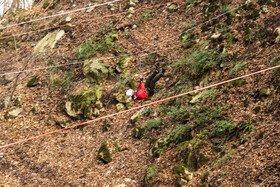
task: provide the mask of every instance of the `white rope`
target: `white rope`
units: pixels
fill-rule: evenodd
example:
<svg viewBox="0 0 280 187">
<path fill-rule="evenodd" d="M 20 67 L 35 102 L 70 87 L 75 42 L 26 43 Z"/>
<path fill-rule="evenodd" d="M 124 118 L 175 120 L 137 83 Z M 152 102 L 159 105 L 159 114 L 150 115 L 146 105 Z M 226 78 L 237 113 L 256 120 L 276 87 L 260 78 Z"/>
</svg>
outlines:
<svg viewBox="0 0 280 187">
<path fill-rule="evenodd" d="M 34 71 L 41 70 L 49 69 L 54 68 L 60 67 L 73 65 L 85 63 L 85 61 L 79 61 L 81 62 L 76 62 L 64 64 L 55 65 L 53 66 L 49 66 L 38 68 L 29 69 L 25 70 L 12 72 L 4 73 L 0 74 L 0 76 L 8 75 L 12 74 L 16 74 L 21 73 Z M 133 54 L 128 54 L 122 55 L 111 57 L 105 57 L 97 59 L 94 60 L 105 60 L 117 58 L 121 57 L 130 56 L 136 55 L 136 53 L 131 53 Z"/>
<path fill-rule="evenodd" d="M 57 14 L 53 15 L 40 18 L 28 21 L 15 24 L 6 26 L 0 28 L 0 30 L 3 29 L 10 28 L 16 26 L 25 24 L 33 22 L 39 21 L 50 18 L 63 15 L 84 10 L 96 7 L 110 4 L 121 1 L 119 0 L 115 0 L 113 1 L 112 1 L 104 3 L 94 5 L 87 7 L 82 8 L 70 11 Z"/>
<path fill-rule="evenodd" d="M 146 51 L 146 50 L 157 47 L 159 44 L 164 43 L 171 40 L 172 39 L 177 37 L 184 33 L 192 30 L 207 23 L 227 14 L 246 5 L 246 3 L 240 6 L 217 16 L 209 20 L 199 24 L 177 35 L 167 39 L 163 40 L 163 41 L 156 44 L 137 53 L 128 54 L 111 57 L 107 57 L 98 59 L 95 60 L 104 60 L 116 58 L 127 56 L 133 56 Z M 85 62 L 75 62 L 73 63 L 63 64 L 51 66 L 39 68 L 30 69 L 21 71 L 10 72 L 6 73 L 0 74 L 0 76 L 12 74 L 34 71 L 38 70 L 42 70 L 59 67 L 72 65 L 84 63 Z M 153 52 L 151 53 L 145 53 L 138 56 L 146 56 L 150 54 L 155 53 Z M 178 44 L 180 45 L 176 45 L 175 47 L 182 45 L 183 44 Z M 165 51 L 167 49 L 165 49 L 161 51 Z M 158 49 L 157 51 L 159 51 Z"/>
</svg>

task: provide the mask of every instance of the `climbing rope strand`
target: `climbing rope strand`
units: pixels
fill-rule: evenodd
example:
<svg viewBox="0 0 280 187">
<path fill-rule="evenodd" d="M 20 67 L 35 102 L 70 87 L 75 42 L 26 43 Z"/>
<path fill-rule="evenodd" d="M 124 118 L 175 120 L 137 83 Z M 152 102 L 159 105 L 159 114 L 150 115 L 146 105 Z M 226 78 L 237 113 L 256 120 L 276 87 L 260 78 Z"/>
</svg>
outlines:
<svg viewBox="0 0 280 187">
<path fill-rule="evenodd" d="M 234 81 L 252 76 L 258 74 L 266 72 L 280 67 L 280 65 L 279 65 L 268 68 L 248 74 L 235 78 L 224 81 L 217 83 L 201 88 L 187 92 L 170 97 L 153 102 L 136 107 L 122 111 L 104 116 L 102 117 L 91 120 L 78 124 L 68 127 L 54 131 L 50 132 L 40 135 L 25 139 L 12 143 L 1 146 L 0 145 L 0 149 L 13 146 L 18 144 L 36 139 L 49 135 L 60 132 L 65 130 L 70 129 L 83 125 L 96 122 L 104 119 L 116 116 L 122 114 L 126 114 L 129 112 L 143 108 L 149 106 L 164 102 L 165 101 L 166 101 L 180 97 L 193 93 L 201 91 L 214 87 L 218 86 Z"/>
<path fill-rule="evenodd" d="M 141 54 L 139 53 L 138 52 L 139 56 L 139 64 L 140 78 L 142 79 L 143 78 L 142 67 Z"/>
<path fill-rule="evenodd" d="M 7 75 L 23 73 L 28 72 L 36 71 L 40 70 L 44 70 L 48 69 L 61 67 L 73 65 L 82 64 L 86 62 L 84 61 L 78 61 L 80 62 L 75 62 L 71 63 L 63 64 L 56 65 L 43 67 L 39 68 L 28 69 L 20 71 L 9 72 L 0 74 L 0 76 L 4 76 Z M 132 54 L 117 55 L 119 56 L 110 57 L 106 57 L 95 59 L 99 61 L 113 59 L 122 57 L 133 56 L 140 54 L 138 53 L 130 53 Z M 149 53 L 147 53 L 140 56 L 146 56 L 152 54 L 156 52 L 163 51 L 167 51 L 176 47 L 178 47 L 182 45 L 183 44 L 180 44 L 167 48 L 163 50 L 159 50 Z M 142 73 L 142 59 L 139 60 L 141 61 L 140 68 L 141 76 L 143 76 Z"/>
<path fill-rule="evenodd" d="M 0 76 L 8 75 L 12 74 L 16 74 L 21 73 L 35 71 L 40 70 L 44 70 L 54 68 L 66 66 L 75 65 L 85 63 L 85 61 L 81 61 L 79 62 L 75 62 L 71 63 L 63 64 L 56 65 L 43 67 L 39 68 L 28 69 L 20 71 L 9 72 L 0 74 Z M 105 57 L 97 59 L 95 60 L 105 60 L 117 58 L 121 57 L 130 56 L 136 55 L 136 53 L 131 53 L 133 54 L 128 54 L 122 55 L 111 57 Z"/>
<path fill-rule="evenodd" d="M 23 33 L 12 35 L 7 36 L 3 37 L 0 37 L 0 41 L 2 39 L 10 38 L 16 36 L 16 37 L 29 34 L 33 34 L 32 33 L 44 31 L 58 28 L 70 25 L 78 24 L 101 19 L 105 18 L 114 17 L 126 14 L 132 12 L 130 11 L 125 11 L 123 12 L 122 12 L 114 14 L 98 17 L 90 19 L 88 19 L 80 21 L 68 23 L 63 25 L 59 25 L 42 29 L 34 30 L 36 31 L 31 31 Z M 186 0 L 178 0 L 176 1 L 170 2 L 162 4 L 152 5 L 154 6 L 145 7 L 133 10 L 133 12 L 137 12 L 138 11 L 150 9 L 162 6 L 165 6 L 172 3 L 177 3 L 185 1 Z"/>
<path fill-rule="evenodd" d="M 99 60 L 110 59 L 114 58 L 118 58 L 124 56 L 133 56 L 140 53 L 143 53 L 149 49 L 157 47 L 160 44 L 164 43 L 173 39 L 181 35 L 182 33 L 190 31 L 211 21 L 218 18 L 223 16 L 235 10 L 240 8 L 246 4 L 244 4 L 240 6 L 215 17 L 203 23 L 201 23 L 179 34 L 170 38 L 163 40 L 163 41 L 156 44 L 137 53 L 135 53 L 123 55 L 101 59 L 96 59 Z M 32 71 L 48 69 L 56 67 L 68 66 L 71 65 L 85 63 L 83 62 L 78 62 L 74 63 L 64 64 L 58 65 L 45 67 L 39 68 L 30 69 L 22 71 L 18 71 L 5 73 L 0 74 L 0 76 L 3 75 L 14 74 L 24 72 L 28 72 Z M 162 6 L 167 4 L 180 2 L 184 0 L 179 0 L 181 1 L 176 1 L 168 3 L 163 4 L 159 4 L 154 6 L 143 8 L 146 9 L 153 7 Z M 147 53 L 145 54 L 141 55 L 144 56 L 151 54 L 152 53 Z M 141 8 L 139 9 L 133 11 L 138 11 L 143 9 Z M 113 15 L 108 15 L 108 17 L 112 16 Z M 101 17 L 99 18 L 95 18 L 98 19 L 103 18 Z M 48 28 L 47 29 L 43 29 L 43 30 L 47 30 Z M 33 32 L 37 32 L 35 31 L 30 31 Z M 181 45 L 180 43 L 178 46 Z M 0 38 L 0 39 L 4 39 L 2 38 Z M 59 27 L 61 26 L 56 26 Z M 125 13 L 127 13 L 126 11 Z M 10 37 L 9 35 L 8 37 Z"/>
<path fill-rule="evenodd" d="M 68 14 L 81 11 L 84 10 L 85 10 L 101 6 L 112 4 L 121 1 L 119 0 L 115 0 L 113 1 L 107 2 L 99 4 L 93 5 L 91 6 L 78 9 L 66 12 L 64 12 L 57 14 L 52 15 L 40 18 L 39 18 L 32 20 L 27 21 L 15 24 L 6 26 L 0 28 L 0 30 L 9 28 L 25 24 L 34 22 L 39 21 L 40 21 L 54 17 L 55 17 Z"/>
</svg>

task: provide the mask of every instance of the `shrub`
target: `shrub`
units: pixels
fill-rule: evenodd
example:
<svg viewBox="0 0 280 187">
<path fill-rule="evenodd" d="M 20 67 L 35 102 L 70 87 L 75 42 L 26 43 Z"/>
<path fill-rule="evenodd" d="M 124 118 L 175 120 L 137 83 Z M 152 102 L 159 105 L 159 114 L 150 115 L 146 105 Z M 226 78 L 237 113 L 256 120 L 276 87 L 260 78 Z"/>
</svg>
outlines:
<svg viewBox="0 0 280 187">
<path fill-rule="evenodd" d="M 148 185 L 150 184 L 149 179 L 150 181 L 153 177 L 157 176 L 158 172 L 158 170 L 157 166 L 153 163 L 148 165 L 147 165 L 144 170 L 145 170 L 145 174 L 144 179 L 146 184 Z"/>
<path fill-rule="evenodd" d="M 161 124 L 162 126 L 162 120 L 160 119 L 156 120 L 151 120 L 147 122 L 145 130 L 145 133 L 151 130 L 151 129 L 155 129 L 159 127 Z"/>
<path fill-rule="evenodd" d="M 176 71 L 181 68 L 185 73 L 185 78 L 188 78 L 192 80 L 196 80 L 200 78 L 206 73 L 221 63 L 224 57 L 220 52 L 214 49 L 199 49 L 197 50 L 193 50 L 190 55 L 189 53 L 177 63 L 174 66 L 174 72 L 178 72 Z"/>
</svg>

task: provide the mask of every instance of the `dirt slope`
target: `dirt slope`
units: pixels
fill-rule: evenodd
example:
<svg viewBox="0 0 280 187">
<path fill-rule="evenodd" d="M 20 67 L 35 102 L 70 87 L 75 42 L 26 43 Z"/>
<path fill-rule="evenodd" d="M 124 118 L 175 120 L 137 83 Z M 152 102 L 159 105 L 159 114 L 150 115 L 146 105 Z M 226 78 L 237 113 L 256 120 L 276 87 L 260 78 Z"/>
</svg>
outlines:
<svg viewBox="0 0 280 187">
<path fill-rule="evenodd" d="M 149 115 L 141 117 L 136 125 L 145 124 L 151 120 L 161 119 L 164 124 L 146 132 L 141 139 L 134 138 L 133 131 L 135 125 L 128 120 L 135 112 L 129 112 L 107 120 L 88 124 L 81 129 L 77 128 L 71 129 L 6 148 L 0 149 L 0 184 L 4 186 L 151 186 L 178 186 L 178 181 L 172 167 L 185 162 L 187 156 L 179 151 L 183 142 L 172 142 L 158 158 L 149 154 L 151 140 L 161 138 L 180 125 L 189 125 L 193 127 L 192 138 L 201 140 L 199 155 L 203 154 L 207 159 L 206 163 L 192 172 L 193 177 L 185 186 L 279 186 L 280 175 L 279 160 L 280 156 L 279 95 L 279 71 L 270 71 L 233 84 L 228 84 L 212 89 L 215 97 L 204 97 L 194 104 L 190 103 L 194 96 L 188 96 L 153 106 Z M 170 5 L 134 12 L 129 19 L 128 14 L 77 24 L 67 32 L 63 38 L 58 41 L 55 48 L 39 55 L 33 53 L 34 47 L 47 33 L 56 29 L 0 40 L 0 74 L 85 60 L 76 58 L 77 52 L 83 43 L 90 41 L 95 34 L 99 33 L 96 43 L 113 30 L 118 37 L 114 44 L 115 48 L 107 50 L 105 54 L 97 53 L 94 58 L 110 57 L 137 52 L 143 50 L 147 53 L 157 52 L 157 55 L 167 59 L 159 65 L 167 67 L 167 73 L 157 84 L 156 93 L 147 103 L 200 87 L 270 67 L 273 60 L 279 58 L 280 50 L 276 28 L 280 26 L 280 13 L 278 0 L 271 4 L 258 0 L 255 7 L 235 11 L 231 24 L 226 23 L 231 18 L 226 16 L 210 22 L 191 31 L 194 37 L 189 36 L 187 41 L 192 41 L 191 47 L 186 47 L 181 34 L 193 25 L 197 25 L 225 12 L 222 3 L 227 2 L 231 8 L 240 6 L 243 1 L 216 1 L 218 6 L 211 13 L 210 8 L 214 1 L 201 1 L 197 0 L 177 3 Z M 57 121 L 70 120 L 73 125 L 90 119 L 75 119 L 68 117 L 64 109 L 64 101 L 85 82 L 82 72 L 82 64 L 55 68 L 55 74 L 65 83 L 67 72 L 75 71 L 75 76 L 65 92 L 62 85 L 51 89 L 48 80 L 54 69 L 27 72 L 16 74 L 9 83 L 4 83 L 4 77 L 0 81 L 0 103 L 8 96 L 13 96 L 9 107 L 0 109 L 1 146 L 59 129 L 56 125 Z M 82 1 L 68 2 L 54 1 L 54 5 L 46 6 L 43 1 L 35 5 L 31 11 L 20 11 L 5 17 L 9 24 L 19 22 L 25 17 L 32 19 L 53 14 L 58 12 L 80 8 L 89 5 L 93 1 Z M 125 11 L 131 7 L 140 8 L 168 2 L 160 0 L 146 1 L 139 0 L 135 5 L 130 5 L 124 0 L 114 6 L 99 7 L 90 12 L 80 12 L 69 15 L 74 22 Z M 222 63 L 203 68 L 198 72 L 192 74 L 192 66 L 187 63 L 196 52 L 210 49 L 220 54 L 227 54 Z M 124 79 L 120 73 L 115 76 L 111 75 L 102 83 L 103 91 L 102 101 L 105 109 L 100 116 L 117 112 L 116 106 L 117 102 L 110 91 Z M 0 37 L 58 25 L 65 20 L 65 16 L 24 25 L 1 31 Z M 103 141 L 107 141 L 113 162 L 106 164 L 97 158 L 97 153 Z M 138 57 L 134 55 L 128 66 L 128 77 L 139 82 Z M 146 78 L 154 69 L 154 59 L 152 55 L 143 58 L 143 73 Z M 212 135 L 216 130 L 215 121 L 227 121 L 235 127 Z M 6 112 L 13 107 L 21 107 L 24 111 L 14 119 L 5 119 Z M 195 110 L 185 122 L 180 117 L 176 118 L 176 110 L 192 107 L 184 113 Z M 158 170 L 157 175 L 147 178 L 144 168 L 154 162 Z M 40 75 L 41 84 L 30 88 L 25 85 L 35 75 Z M 101 61 L 115 70 L 118 59 Z M 260 93 L 261 88 L 269 88 L 271 92 L 262 97 Z M 204 116 L 210 117 L 203 122 L 203 128 L 196 122 Z M 216 117 L 205 114 L 220 108 Z M 103 124 L 110 123 L 110 129 L 104 133 Z M 211 36 L 221 32 L 223 37 L 216 39 Z M 259 10 L 259 16 L 253 17 L 254 10 Z M 140 106 L 141 102 L 136 100 L 132 106 Z M 244 123 L 248 129 L 237 129 Z M 33 114 L 29 113 L 36 104 L 36 109 Z M 187 60 L 182 66 L 177 65 L 183 62 L 184 56 Z M 212 61 L 210 57 L 202 63 Z M 208 110 L 201 110 L 209 104 Z M 238 63 L 244 65 L 239 69 Z M 202 55 L 197 61 L 207 55 Z M 98 0 L 93 3 L 103 2 Z M 20 99 L 19 104 L 15 101 Z"/>
</svg>

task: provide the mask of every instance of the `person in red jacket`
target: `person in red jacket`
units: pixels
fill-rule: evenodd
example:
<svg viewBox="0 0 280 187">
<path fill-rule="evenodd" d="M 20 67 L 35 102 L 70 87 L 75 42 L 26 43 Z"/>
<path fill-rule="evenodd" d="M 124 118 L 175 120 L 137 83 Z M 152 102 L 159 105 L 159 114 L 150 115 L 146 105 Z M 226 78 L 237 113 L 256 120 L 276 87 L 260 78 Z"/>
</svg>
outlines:
<svg viewBox="0 0 280 187">
<path fill-rule="evenodd" d="M 164 75 L 165 71 L 165 69 L 163 68 L 161 73 L 159 74 L 158 66 L 156 66 L 156 69 L 154 73 L 148 77 L 145 84 L 144 85 L 143 78 L 141 78 L 140 83 L 135 91 L 131 90 L 133 89 L 129 89 L 126 91 L 126 95 L 129 96 L 131 96 L 133 100 L 137 100 L 136 99 L 141 100 L 145 99 L 147 96 L 151 96 L 154 95 L 154 90 L 156 82 Z"/>
</svg>

